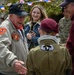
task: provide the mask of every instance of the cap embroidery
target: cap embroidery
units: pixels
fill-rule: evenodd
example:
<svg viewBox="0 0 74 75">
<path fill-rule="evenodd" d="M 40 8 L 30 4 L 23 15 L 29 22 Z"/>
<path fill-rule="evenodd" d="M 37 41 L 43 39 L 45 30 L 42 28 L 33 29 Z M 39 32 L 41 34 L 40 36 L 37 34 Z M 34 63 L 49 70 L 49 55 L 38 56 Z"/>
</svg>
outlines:
<svg viewBox="0 0 74 75">
<path fill-rule="evenodd" d="M 20 10 L 24 10 L 24 9 L 23 5 L 18 5 L 18 8 L 20 8 Z"/>
</svg>

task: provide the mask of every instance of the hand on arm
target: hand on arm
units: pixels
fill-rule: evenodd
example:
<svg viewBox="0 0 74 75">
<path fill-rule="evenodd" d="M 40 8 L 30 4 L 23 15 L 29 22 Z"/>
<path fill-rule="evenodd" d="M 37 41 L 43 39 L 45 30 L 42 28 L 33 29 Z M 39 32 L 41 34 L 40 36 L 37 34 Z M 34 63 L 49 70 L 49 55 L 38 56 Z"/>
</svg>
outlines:
<svg viewBox="0 0 74 75">
<path fill-rule="evenodd" d="M 15 60 L 15 64 L 14 62 L 13 66 L 15 70 L 18 74 L 26 74 L 27 72 L 27 68 L 22 65 L 25 64 L 24 62 L 19 60 Z"/>
</svg>

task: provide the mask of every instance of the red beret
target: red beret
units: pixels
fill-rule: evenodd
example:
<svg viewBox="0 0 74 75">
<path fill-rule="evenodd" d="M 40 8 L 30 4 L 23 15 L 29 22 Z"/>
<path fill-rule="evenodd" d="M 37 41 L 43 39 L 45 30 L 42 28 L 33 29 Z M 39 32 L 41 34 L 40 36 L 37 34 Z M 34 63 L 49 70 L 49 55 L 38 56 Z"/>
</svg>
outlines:
<svg viewBox="0 0 74 75">
<path fill-rule="evenodd" d="M 54 31 L 54 32 L 58 33 L 58 26 L 57 22 L 52 19 L 48 18 L 47 18 L 41 21 L 41 23 L 40 28 L 45 31 L 49 33 L 50 32 Z"/>
</svg>

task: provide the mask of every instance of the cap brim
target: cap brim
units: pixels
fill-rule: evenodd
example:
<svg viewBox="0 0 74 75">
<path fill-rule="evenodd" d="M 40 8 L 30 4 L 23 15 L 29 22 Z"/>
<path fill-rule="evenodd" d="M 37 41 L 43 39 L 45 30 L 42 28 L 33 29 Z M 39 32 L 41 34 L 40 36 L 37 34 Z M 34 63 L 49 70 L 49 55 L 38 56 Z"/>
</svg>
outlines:
<svg viewBox="0 0 74 75">
<path fill-rule="evenodd" d="M 21 16 L 19 17 L 26 16 L 29 14 L 27 12 L 23 11 L 21 12 L 19 12 L 15 15 Z"/>
<path fill-rule="evenodd" d="M 60 5 L 60 7 L 64 7 L 68 5 L 70 3 L 66 2 L 62 2 Z"/>
</svg>

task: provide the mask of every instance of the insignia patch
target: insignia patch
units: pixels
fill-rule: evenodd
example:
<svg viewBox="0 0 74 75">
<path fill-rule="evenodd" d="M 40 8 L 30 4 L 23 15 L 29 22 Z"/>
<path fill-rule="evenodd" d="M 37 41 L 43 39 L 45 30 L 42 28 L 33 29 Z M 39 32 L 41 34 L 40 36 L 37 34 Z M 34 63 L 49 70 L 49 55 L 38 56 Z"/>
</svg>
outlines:
<svg viewBox="0 0 74 75">
<path fill-rule="evenodd" d="M 0 28 L 0 35 L 2 35 L 6 32 L 6 28 Z"/>
<path fill-rule="evenodd" d="M 13 39 L 16 41 L 18 41 L 20 37 L 18 33 L 17 32 L 13 32 L 11 36 L 12 36 L 12 40 Z"/>
<path fill-rule="evenodd" d="M 54 49 L 53 45 L 45 46 L 47 45 L 42 45 L 41 48 L 41 50 L 50 51 L 54 50 Z"/>
</svg>

